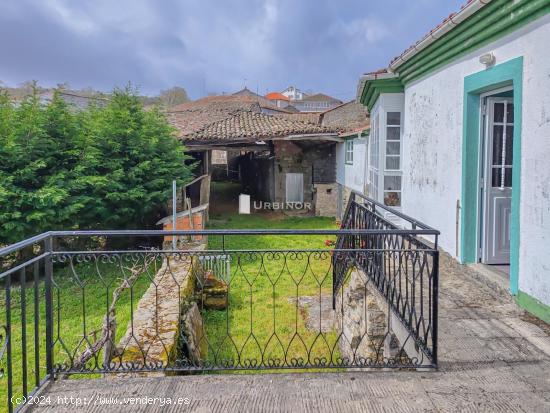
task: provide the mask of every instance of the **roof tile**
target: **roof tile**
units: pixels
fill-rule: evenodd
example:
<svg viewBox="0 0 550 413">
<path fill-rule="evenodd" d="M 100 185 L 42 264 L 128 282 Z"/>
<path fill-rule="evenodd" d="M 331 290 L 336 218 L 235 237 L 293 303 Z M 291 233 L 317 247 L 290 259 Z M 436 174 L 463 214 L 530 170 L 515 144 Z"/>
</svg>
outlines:
<svg viewBox="0 0 550 413">
<path fill-rule="evenodd" d="M 271 139 L 295 135 L 310 134 L 333 134 L 339 132 L 338 128 L 330 127 L 326 127 L 299 120 L 295 120 L 284 117 L 268 115 L 252 111 L 239 110 L 220 120 L 213 122 L 194 132 L 181 136 L 182 140 L 189 141 L 222 141 L 233 140 L 238 141 Z"/>
</svg>

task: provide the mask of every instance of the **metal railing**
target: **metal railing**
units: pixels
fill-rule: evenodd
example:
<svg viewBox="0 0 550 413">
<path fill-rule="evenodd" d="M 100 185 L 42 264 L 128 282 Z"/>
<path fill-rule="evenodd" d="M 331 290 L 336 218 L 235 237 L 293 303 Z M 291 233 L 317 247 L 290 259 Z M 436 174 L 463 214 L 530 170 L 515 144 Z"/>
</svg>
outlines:
<svg viewBox="0 0 550 413">
<path fill-rule="evenodd" d="M 412 339 L 414 345 L 429 359 L 433 366 L 437 366 L 439 262 L 439 253 L 437 247 L 439 231 L 396 210 L 355 192 L 352 192 L 341 225 L 342 229 L 360 231 L 365 230 L 376 231 L 376 234 L 340 234 L 336 242 L 336 250 L 355 251 L 348 254 L 336 254 L 333 258 L 333 307 L 335 307 L 337 295 L 341 291 L 350 270 L 357 269 L 363 272 L 387 303 L 388 310 L 405 329 L 408 340 Z"/>
<path fill-rule="evenodd" d="M 435 367 L 437 334 L 437 251 L 417 238 L 426 230 L 406 230 L 394 228 L 353 200 L 346 216 L 349 228 L 337 230 L 211 230 L 189 231 L 52 231 L 0 249 L 1 314 L 0 323 L 0 396 L 6 396 L 9 412 L 22 406 L 21 401 L 28 400 L 48 381 L 76 374 L 113 374 L 131 372 L 194 372 L 244 370 L 362 369 Z M 388 334 L 382 336 L 365 332 L 352 337 L 346 327 L 349 308 L 342 304 L 334 311 L 333 296 L 344 291 L 353 265 L 363 268 L 370 276 L 362 282 L 381 291 L 399 317 L 410 327 L 410 336 L 420 350 L 420 356 L 409 350 L 405 339 L 391 355 L 385 350 Z M 194 244 L 177 250 L 158 249 L 164 237 L 173 235 L 184 238 L 195 235 L 208 240 L 209 249 Z M 399 271 L 387 261 L 398 257 L 404 263 L 412 264 L 411 274 L 402 263 Z M 223 265 L 211 265 L 212 257 L 223 257 Z M 400 287 L 396 284 L 399 277 L 407 281 Z M 367 299 L 360 303 L 367 312 Z M 372 223 L 360 228 L 367 219 Z"/>
</svg>

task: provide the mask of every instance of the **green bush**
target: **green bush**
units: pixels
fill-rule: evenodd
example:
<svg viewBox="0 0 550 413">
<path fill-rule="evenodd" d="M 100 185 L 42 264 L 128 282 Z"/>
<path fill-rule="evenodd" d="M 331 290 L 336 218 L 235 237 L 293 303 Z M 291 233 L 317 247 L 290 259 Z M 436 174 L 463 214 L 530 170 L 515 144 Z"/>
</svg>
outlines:
<svg viewBox="0 0 550 413">
<path fill-rule="evenodd" d="M 151 228 L 164 211 L 166 202 L 171 197 L 171 181 L 176 178 L 180 186 L 191 179 L 191 170 L 185 163 L 184 147 L 175 138 L 173 129 L 159 109 L 144 111 L 134 88 L 115 89 L 107 106 L 78 110 L 68 105 L 56 92 L 50 104 L 42 103 L 36 91 L 19 104 L 14 104 L 5 92 L 0 92 L 0 243 L 11 243 L 47 230 L 74 229 L 116 229 Z"/>
</svg>

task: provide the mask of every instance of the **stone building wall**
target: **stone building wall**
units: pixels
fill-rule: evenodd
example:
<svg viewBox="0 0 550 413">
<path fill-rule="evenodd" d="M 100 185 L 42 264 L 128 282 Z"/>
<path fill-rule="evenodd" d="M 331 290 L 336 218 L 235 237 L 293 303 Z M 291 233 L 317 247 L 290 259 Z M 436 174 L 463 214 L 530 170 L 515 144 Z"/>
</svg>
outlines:
<svg viewBox="0 0 550 413">
<path fill-rule="evenodd" d="M 314 184 L 315 196 L 315 215 L 318 216 L 332 217 L 336 217 L 337 211 L 337 184 L 333 183 L 333 184 Z"/>
<path fill-rule="evenodd" d="M 330 144 L 319 142 L 300 143 L 289 141 L 274 141 L 275 160 L 274 167 L 274 202 L 286 203 L 286 173 L 302 173 L 304 184 L 304 203 L 311 203 L 316 215 L 327 216 L 336 216 L 336 202 L 337 198 L 336 183 L 336 171 L 335 144 Z M 321 208 L 317 212 L 316 202 L 321 202 Z"/>
</svg>

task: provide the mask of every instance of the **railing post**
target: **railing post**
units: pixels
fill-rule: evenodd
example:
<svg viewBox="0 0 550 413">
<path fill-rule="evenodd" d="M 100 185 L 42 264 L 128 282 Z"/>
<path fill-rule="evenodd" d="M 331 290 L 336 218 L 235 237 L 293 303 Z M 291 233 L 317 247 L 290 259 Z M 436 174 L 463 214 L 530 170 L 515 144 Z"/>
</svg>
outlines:
<svg viewBox="0 0 550 413">
<path fill-rule="evenodd" d="M 432 312 L 433 320 L 432 343 L 433 351 L 432 349 L 433 361 L 436 368 L 438 364 L 438 302 L 439 292 L 438 294 L 439 286 L 439 251 L 435 248 L 433 259 L 433 272 L 434 270 L 433 279 L 433 314 Z"/>
<path fill-rule="evenodd" d="M 46 339 L 46 370 L 48 379 L 52 380 L 54 379 L 53 366 L 53 317 L 52 294 L 53 263 L 52 257 L 53 247 L 53 240 L 51 236 L 45 240 L 45 251 L 49 254 L 45 258 L 45 295 Z"/>
<path fill-rule="evenodd" d="M 28 391 L 27 380 L 28 380 L 27 373 L 28 368 L 27 361 L 27 327 L 26 323 L 27 319 L 26 310 L 26 275 L 27 267 L 20 269 L 20 273 L 21 309 L 21 360 L 22 364 L 21 368 L 22 376 L 22 388 L 24 398 L 28 395 Z"/>
<path fill-rule="evenodd" d="M 13 381 L 12 358 L 12 339 L 11 316 L 11 274 L 8 274 L 5 282 L 5 304 L 6 310 L 5 314 L 6 318 L 6 353 L 7 361 L 6 359 L 7 381 L 7 397 L 8 411 L 11 413 L 13 410 Z"/>
</svg>

